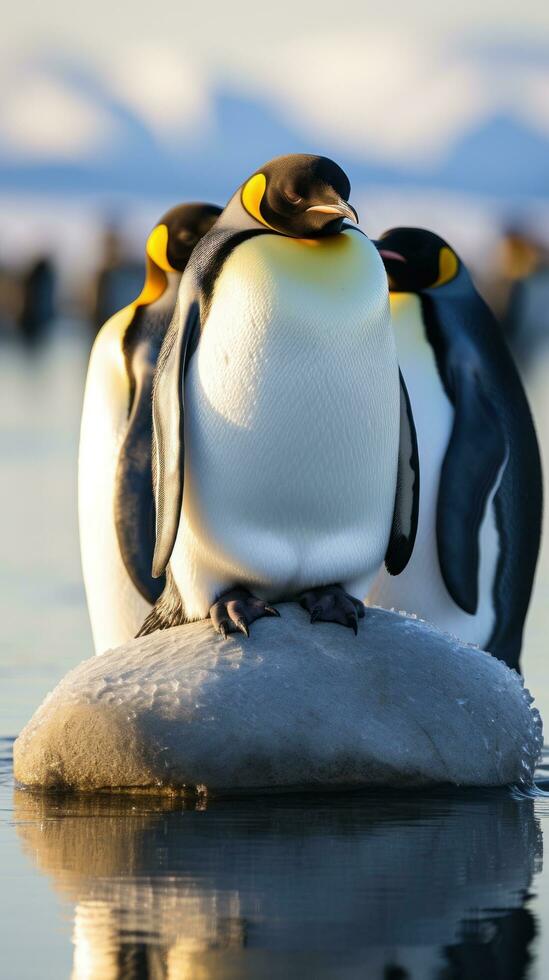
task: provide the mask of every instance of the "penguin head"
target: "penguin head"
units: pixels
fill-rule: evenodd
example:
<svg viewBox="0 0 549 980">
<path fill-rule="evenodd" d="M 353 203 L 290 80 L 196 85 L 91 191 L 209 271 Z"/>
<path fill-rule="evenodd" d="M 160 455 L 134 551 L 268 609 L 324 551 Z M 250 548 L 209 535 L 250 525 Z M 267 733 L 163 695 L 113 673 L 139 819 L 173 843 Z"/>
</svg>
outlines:
<svg viewBox="0 0 549 980">
<path fill-rule="evenodd" d="M 244 183 L 241 189 L 241 202 L 247 213 L 261 225 L 286 236 L 302 239 L 312 239 L 339 233 L 346 219 L 358 224 L 358 217 L 355 210 L 348 202 L 350 191 L 350 182 L 343 170 L 335 163 L 326 157 L 301 154 L 293 154 L 275 158 L 263 166 Z"/>
<path fill-rule="evenodd" d="M 222 209 L 214 205 L 202 203 L 190 203 L 175 206 L 164 214 L 149 236 L 146 247 L 147 256 L 164 272 L 183 272 L 197 243 L 211 228 L 221 213 Z"/>
<path fill-rule="evenodd" d="M 136 306 L 147 305 L 156 301 L 162 296 L 168 284 L 170 274 L 177 274 L 178 278 L 185 269 L 196 244 L 210 229 L 221 213 L 221 209 L 214 205 L 201 203 L 180 204 L 167 211 L 151 232 L 146 242 L 146 270 L 145 281 L 140 294 L 134 302 Z"/>
<path fill-rule="evenodd" d="M 385 232 L 375 244 L 384 263 L 392 292 L 419 292 L 423 290 L 438 288 L 456 279 L 461 266 L 461 261 L 452 248 L 439 236 L 425 229 L 406 227 L 398 227 Z"/>
</svg>

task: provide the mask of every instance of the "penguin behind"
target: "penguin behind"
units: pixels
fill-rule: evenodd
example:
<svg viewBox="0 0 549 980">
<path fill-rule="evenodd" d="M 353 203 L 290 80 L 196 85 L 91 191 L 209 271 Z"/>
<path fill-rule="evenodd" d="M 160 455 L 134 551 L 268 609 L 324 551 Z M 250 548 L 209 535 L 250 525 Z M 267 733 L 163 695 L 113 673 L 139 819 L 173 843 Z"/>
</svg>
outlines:
<svg viewBox="0 0 549 980">
<path fill-rule="evenodd" d="M 154 545 L 154 505 L 151 468 L 152 411 L 152 377 L 158 354 L 175 305 L 181 275 L 197 242 L 210 228 L 222 210 L 210 204 L 182 204 L 165 213 L 151 233 L 146 244 L 146 278 L 140 297 L 109 319 L 96 337 L 90 358 L 84 398 L 79 455 L 79 516 L 82 566 L 96 652 L 121 644 L 132 638 L 163 588 L 162 579 L 152 579 L 151 568 Z"/>
<path fill-rule="evenodd" d="M 394 573 L 406 564 L 412 546 L 417 509 L 417 458 L 406 396 L 401 387 L 389 311 L 387 280 L 377 249 L 356 226 L 357 214 L 348 202 L 351 184 L 339 165 L 321 156 L 291 155 L 275 159 L 253 174 L 236 192 L 216 224 L 195 249 L 180 285 L 177 307 L 159 357 L 153 396 L 156 541 L 153 574 L 163 576 L 168 565 L 166 589 L 141 628 L 140 635 L 209 615 L 221 636 L 238 629 L 247 635 L 253 620 L 278 613 L 271 603 L 284 598 L 297 598 L 315 620 L 334 621 L 357 631 L 364 605 L 354 596 L 366 594 L 385 555 Z"/>
<path fill-rule="evenodd" d="M 371 603 L 413 612 L 444 630 L 485 649 L 518 670 L 524 624 L 532 588 L 540 540 L 542 501 L 542 478 L 537 440 L 525 393 L 497 321 L 476 290 L 469 273 L 453 249 L 437 235 L 418 228 L 398 228 L 385 233 L 377 244 L 389 277 L 392 315 L 400 364 L 410 396 L 417 431 L 421 473 L 421 497 L 417 538 L 412 558 L 403 574 L 395 579 L 382 570 L 368 598 Z"/>
</svg>

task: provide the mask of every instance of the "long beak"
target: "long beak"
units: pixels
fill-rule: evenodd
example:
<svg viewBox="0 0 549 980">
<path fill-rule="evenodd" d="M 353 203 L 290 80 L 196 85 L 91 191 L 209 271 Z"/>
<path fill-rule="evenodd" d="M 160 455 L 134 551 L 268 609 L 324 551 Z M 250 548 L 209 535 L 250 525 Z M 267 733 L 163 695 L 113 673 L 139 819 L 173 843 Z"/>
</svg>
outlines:
<svg viewBox="0 0 549 980">
<path fill-rule="evenodd" d="M 359 221 L 357 212 L 350 204 L 339 198 L 339 201 L 335 204 L 320 204 L 311 206 L 306 209 L 309 212 L 318 212 L 328 214 L 332 214 L 346 217 L 357 225 Z"/>
</svg>

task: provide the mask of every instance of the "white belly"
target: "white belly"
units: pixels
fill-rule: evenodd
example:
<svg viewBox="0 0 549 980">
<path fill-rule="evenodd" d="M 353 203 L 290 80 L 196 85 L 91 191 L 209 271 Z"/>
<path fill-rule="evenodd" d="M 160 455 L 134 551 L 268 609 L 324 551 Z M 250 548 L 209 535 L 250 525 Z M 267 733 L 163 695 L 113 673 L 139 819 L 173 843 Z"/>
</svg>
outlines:
<svg viewBox="0 0 549 980">
<path fill-rule="evenodd" d="M 400 365 L 409 393 L 417 432 L 420 467 L 420 497 L 418 531 L 413 554 L 404 572 L 396 577 L 391 576 L 382 568 L 368 596 L 369 603 L 413 613 L 463 640 L 483 646 L 488 642 L 494 625 L 493 586 L 496 572 L 499 548 L 493 501 L 499 481 L 494 487 L 480 531 L 479 603 L 476 615 L 465 613 L 452 599 L 447 591 L 440 572 L 436 539 L 436 511 L 441 467 L 451 434 L 454 412 L 440 379 L 432 349 L 425 336 L 418 297 L 410 294 L 393 294 L 391 298 L 391 309 Z"/>
<path fill-rule="evenodd" d="M 365 592 L 385 555 L 393 512 L 399 430 L 399 394 L 396 355 L 390 325 L 385 274 L 375 249 L 364 236 L 349 232 L 335 240 L 309 244 L 277 236 L 263 236 L 242 244 L 229 258 L 217 283 L 213 304 L 185 383 L 185 488 L 182 517 L 171 566 L 189 617 L 206 616 L 211 602 L 225 589 L 240 583 L 269 600 L 294 595 L 309 586 L 340 582 Z"/>
</svg>

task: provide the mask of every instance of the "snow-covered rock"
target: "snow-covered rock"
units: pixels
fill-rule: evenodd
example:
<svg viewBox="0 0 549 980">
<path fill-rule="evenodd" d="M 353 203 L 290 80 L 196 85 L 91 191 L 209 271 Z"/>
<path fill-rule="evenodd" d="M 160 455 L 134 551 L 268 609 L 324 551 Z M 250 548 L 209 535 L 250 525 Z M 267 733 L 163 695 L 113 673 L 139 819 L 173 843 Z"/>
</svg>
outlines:
<svg viewBox="0 0 549 980">
<path fill-rule="evenodd" d="M 486 654 L 410 617 L 370 608 L 356 638 L 351 630 L 330 624 L 310 624 L 308 615 L 296 605 L 284 604 L 281 618 L 256 621 L 249 640 L 237 633 L 223 641 L 205 620 L 136 640 L 83 663 L 69 673 L 43 703 L 14 744 L 15 778 L 29 786 L 83 790 L 116 789 L 213 791 L 364 786 L 416 786 L 440 783 L 492 786 L 531 781 L 542 743 L 542 722 L 517 674 Z"/>
</svg>

